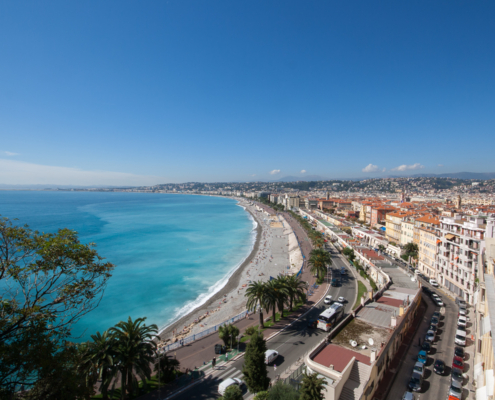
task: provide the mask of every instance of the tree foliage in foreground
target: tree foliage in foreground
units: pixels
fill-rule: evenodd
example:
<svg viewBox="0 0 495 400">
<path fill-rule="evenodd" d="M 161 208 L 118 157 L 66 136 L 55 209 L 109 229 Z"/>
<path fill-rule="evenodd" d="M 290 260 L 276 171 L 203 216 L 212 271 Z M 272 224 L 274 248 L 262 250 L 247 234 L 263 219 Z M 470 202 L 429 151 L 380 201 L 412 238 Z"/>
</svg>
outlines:
<svg viewBox="0 0 495 400">
<path fill-rule="evenodd" d="M 301 397 L 300 395 L 300 400 L 323 400 L 324 398 L 323 391 L 326 390 L 324 386 L 324 378 L 319 378 L 317 373 L 312 374 L 305 374 L 302 381 L 302 385 L 300 389 Z"/>
<path fill-rule="evenodd" d="M 268 393 L 267 400 L 299 400 L 300 395 L 298 391 L 294 389 L 291 385 L 285 384 L 281 381 L 277 381 L 277 383 L 270 389 Z"/>
<path fill-rule="evenodd" d="M 72 382 L 83 393 L 81 375 L 76 373 L 76 367 L 80 355 L 77 348 L 65 343 L 69 337 L 72 325 L 98 305 L 114 266 L 101 258 L 94 249 L 94 244 L 80 244 L 76 232 L 64 228 L 55 233 L 41 233 L 30 230 L 28 226 L 16 226 L 6 218 L 1 218 L 0 223 L 0 387 L 4 393 L 11 393 L 22 385 L 26 389 L 32 389 L 31 396 L 38 392 L 48 393 L 53 385 L 58 385 L 58 389 L 62 389 L 60 382 L 62 375 L 68 385 Z M 54 398 L 48 395 L 40 398 Z"/>
<path fill-rule="evenodd" d="M 243 397 L 241 389 L 236 385 L 231 385 L 226 389 L 224 394 L 223 396 L 218 399 L 220 400 L 243 400 Z"/>
<path fill-rule="evenodd" d="M 251 337 L 250 341 L 247 346 L 245 355 L 245 359 L 242 371 L 244 376 L 244 380 L 250 392 L 255 393 L 267 390 L 270 380 L 268 377 L 267 367 L 265 363 L 266 342 L 263 337 L 259 332 L 255 332 Z"/>
</svg>

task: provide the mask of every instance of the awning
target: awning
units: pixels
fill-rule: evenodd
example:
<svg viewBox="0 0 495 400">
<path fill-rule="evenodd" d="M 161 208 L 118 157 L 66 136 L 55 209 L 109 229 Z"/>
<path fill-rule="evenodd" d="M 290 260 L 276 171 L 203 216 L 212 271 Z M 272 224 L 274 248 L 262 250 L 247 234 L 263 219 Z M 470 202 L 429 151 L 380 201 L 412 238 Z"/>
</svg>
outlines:
<svg viewBox="0 0 495 400">
<path fill-rule="evenodd" d="M 451 240 L 456 237 L 454 236 L 456 235 L 450 234 L 446 234 L 445 236 L 447 240 Z"/>
<path fill-rule="evenodd" d="M 441 244 L 441 240 L 439 239 L 438 238 L 436 243 L 438 244 Z"/>
</svg>

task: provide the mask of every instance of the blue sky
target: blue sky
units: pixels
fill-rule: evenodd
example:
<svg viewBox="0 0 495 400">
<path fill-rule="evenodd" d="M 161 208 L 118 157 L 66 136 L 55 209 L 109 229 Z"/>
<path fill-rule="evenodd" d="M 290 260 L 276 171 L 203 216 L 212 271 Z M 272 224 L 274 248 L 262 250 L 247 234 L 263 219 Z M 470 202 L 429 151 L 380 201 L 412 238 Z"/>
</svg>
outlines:
<svg viewBox="0 0 495 400">
<path fill-rule="evenodd" d="M 495 141 L 495 3 L 491 1 L 348 1 L 179 1 L 0 2 L 0 183 L 117 184 L 149 184 L 166 182 L 274 179 L 288 175 L 318 175 L 331 178 L 470 171 L 475 172 L 495 172 L 493 152 Z"/>
</svg>

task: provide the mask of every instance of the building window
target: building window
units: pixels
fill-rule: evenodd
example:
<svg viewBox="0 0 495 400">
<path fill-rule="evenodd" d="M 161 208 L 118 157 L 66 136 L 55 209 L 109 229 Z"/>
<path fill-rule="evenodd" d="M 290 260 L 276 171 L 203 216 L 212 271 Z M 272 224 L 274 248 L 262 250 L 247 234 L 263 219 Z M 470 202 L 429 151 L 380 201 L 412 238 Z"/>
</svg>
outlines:
<svg viewBox="0 0 495 400">
<path fill-rule="evenodd" d="M 480 353 L 482 352 L 482 340 L 479 339 L 478 342 L 478 348 L 477 352 Z"/>
</svg>

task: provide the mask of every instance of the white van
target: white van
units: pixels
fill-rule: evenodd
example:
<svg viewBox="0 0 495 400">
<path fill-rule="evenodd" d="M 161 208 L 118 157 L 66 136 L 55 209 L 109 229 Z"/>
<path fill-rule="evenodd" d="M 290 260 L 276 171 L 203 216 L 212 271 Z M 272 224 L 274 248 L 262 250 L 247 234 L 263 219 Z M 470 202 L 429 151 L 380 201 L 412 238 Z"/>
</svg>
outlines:
<svg viewBox="0 0 495 400">
<path fill-rule="evenodd" d="M 455 344 L 463 346 L 467 345 L 466 344 L 466 332 L 461 330 L 456 330 L 455 339 Z"/>
<path fill-rule="evenodd" d="M 267 350 L 265 353 L 265 364 L 269 364 L 273 362 L 278 356 L 279 354 L 277 351 L 273 350 Z"/>
<path fill-rule="evenodd" d="M 218 387 L 218 393 L 223 396 L 227 388 L 233 385 L 236 385 L 240 387 L 245 383 L 241 380 L 236 378 L 228 378 L 220 383 Z"/>
</svg>

